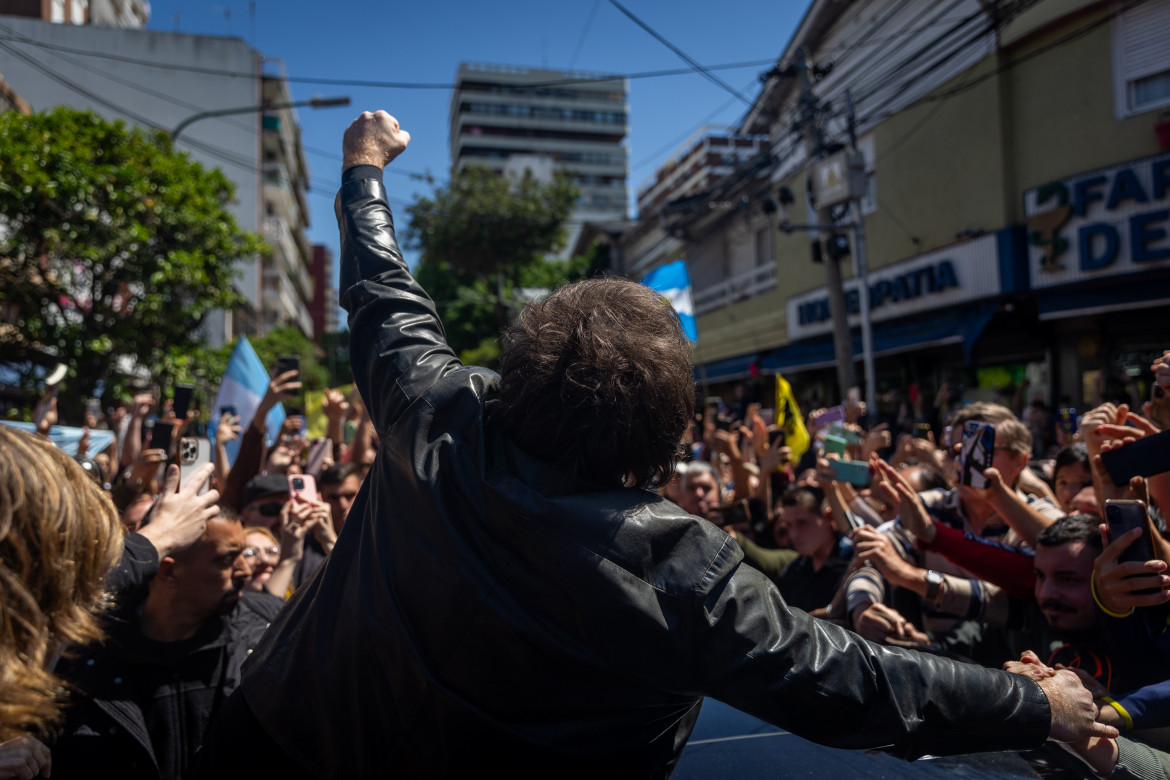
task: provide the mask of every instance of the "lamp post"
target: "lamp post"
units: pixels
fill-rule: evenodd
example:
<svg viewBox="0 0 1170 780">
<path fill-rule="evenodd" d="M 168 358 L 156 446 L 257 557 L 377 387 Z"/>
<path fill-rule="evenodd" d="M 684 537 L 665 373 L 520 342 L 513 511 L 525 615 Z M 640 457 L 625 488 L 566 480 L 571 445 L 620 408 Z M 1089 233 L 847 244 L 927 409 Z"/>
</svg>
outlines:
<svg viewBox="0 0 1170 780">
<path fill-rule="evenodd" d="M 184 129 L 191 124 L 202 119 L 221 116 L 279 109 L 301 107 L 322 108 L 344 106 L 350 105 L 351 100 L 349 96 L 326 98 L 315 97 L 307 100 L 277 103 L 271 103 L 242 107 L 213 110 L 198 113 L 186 118 L 171 131 L 170 136 L 172 143 L 176 141 Z"/>
</svg>

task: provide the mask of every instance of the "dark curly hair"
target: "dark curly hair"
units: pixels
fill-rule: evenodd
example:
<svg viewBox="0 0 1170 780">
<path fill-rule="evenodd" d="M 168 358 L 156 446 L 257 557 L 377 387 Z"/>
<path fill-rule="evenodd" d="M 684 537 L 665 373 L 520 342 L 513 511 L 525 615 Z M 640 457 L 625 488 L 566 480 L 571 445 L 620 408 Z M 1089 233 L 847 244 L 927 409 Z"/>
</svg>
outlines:
<svg viewBox="0 0 1170 780">
<path fill-rule="evenodd" d="M 694 411 L 694 386 L 689 344 L 667 299 L 641 284 L 613 277 L 581 281 L 561 288 L 540 301 L 528 304 L 502 338 L 500 405 L 496 412 L 507 434 L 527 453 L 558 466 L 569 475 L 603 485 L 626 485 L 645 488 L 667 481 L 682 450 L 681 439 Z"/>
</svg>

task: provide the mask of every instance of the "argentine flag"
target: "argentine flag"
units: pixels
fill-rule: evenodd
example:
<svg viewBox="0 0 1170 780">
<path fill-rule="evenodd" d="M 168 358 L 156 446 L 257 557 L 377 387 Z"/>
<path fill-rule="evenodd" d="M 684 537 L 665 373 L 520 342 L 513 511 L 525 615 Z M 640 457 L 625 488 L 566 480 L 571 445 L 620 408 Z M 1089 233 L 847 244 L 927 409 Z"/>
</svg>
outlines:
<svg viewBox="0 0 1170 780">
<path fill-rule="evenodd" d="M 692 342 L 697 342 L 698 335 L 693 306 L 691 287 L 685 261 L 680 260 L 658 267 L 644 276 L 641 282 L 658 292 L 668 299 L 678 315 L 685 334 Z"/>
<path fill-rule="evenodd" d="M 225 406 L 235 406 L 241 424 L 246 430 L 267 389 L 271 377 L 246 337 L 241 336 L 232 352 L 213 407 L 209 427 L 209 437 L 214 441 L 220 418 L 220 410 Z M 277 404 L 267 415 L 267 446 L 272 444 L 286 416 L 282 404 Z M 239 450 L 239 438 L 226 446 L 229 463 L 234 463 Z"/>
</svg>

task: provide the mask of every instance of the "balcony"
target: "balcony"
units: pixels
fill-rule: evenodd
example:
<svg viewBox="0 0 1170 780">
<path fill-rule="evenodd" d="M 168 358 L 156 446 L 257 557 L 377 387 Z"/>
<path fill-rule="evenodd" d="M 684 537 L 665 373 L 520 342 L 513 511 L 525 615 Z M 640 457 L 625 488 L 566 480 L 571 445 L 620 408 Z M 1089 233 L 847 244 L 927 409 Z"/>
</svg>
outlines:
<svg viewBox="0 0 1170 780">
<path fill-rule="evenodd" d="M 693 290 L 693 303 L 696 316 L 706 313 L 767 292 L 776 287 L 776 263 L 769 263 L 731 277 L 717 284 Z"/>
</svg>

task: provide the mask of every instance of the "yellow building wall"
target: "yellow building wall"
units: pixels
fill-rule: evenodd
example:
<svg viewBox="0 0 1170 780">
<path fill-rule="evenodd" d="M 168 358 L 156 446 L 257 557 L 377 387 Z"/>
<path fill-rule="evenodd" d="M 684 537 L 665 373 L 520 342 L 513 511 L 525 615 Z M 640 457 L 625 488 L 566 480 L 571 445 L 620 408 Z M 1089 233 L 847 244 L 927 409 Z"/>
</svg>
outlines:
<svg viewBox="0 0 1170 780">
<path fill-rule="evenodd" d="M 1083 37 L 1054 47 L 1012 68 L 1004 77 L 1012 96 L 1009 121 L 1015 143 L 1011 158 L 1016 186 L 1010 209 L 1012 222 L 1023 222 L 1023 191 L 1064 177 L 1162 152 L 1153 129 L 1161 112 L 1156 110 L 1119 120 L 1116 116 L 1112 58 L 1112 25 L 1107 22 Z M 1074 30 L 1103 17 L 1109 9 L 1101 9 L 1091 15 L 1079 15 L 1032 37 L 1009 52 L 1015 61 L 1053 43 Z"/>
</svg>

